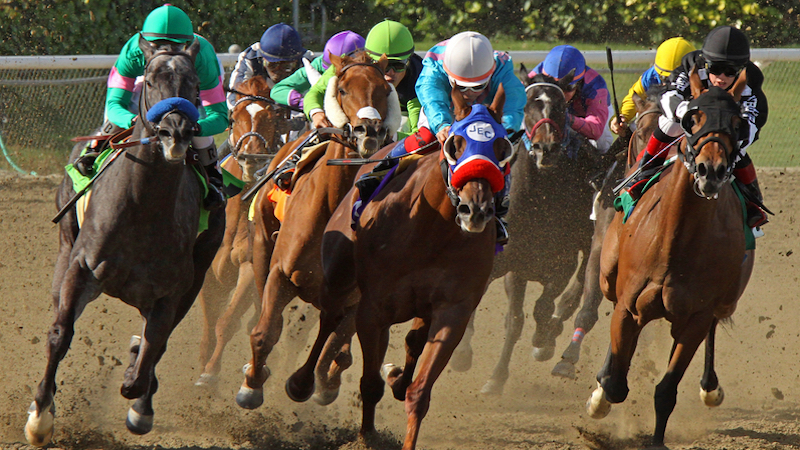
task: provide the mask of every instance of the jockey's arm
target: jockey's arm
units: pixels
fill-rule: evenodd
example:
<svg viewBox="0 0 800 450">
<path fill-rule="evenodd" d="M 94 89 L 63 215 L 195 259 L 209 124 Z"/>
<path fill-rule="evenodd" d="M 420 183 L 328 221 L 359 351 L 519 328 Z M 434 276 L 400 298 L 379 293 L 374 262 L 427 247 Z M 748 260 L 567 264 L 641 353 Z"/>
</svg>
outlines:
<svg viewBox="0 0 800 450">
<path fill-rule="evenodd" d="M 307 75 L 307 69 L 305 66 L 298 69 L 291 75 L 277 83 L 270 91 L 270 97 L 278 103 L 283 105 L 287 105 L 302 108 L 304 103 L 303 99 L 305 94 L 311 88 L 311 84 Z"/>
<path fill-rule="evenodd" d="M 416 87 L 417 97 L 423 109 L 431 131 L 437 134 L 444 128 L 450 126 L 454 119 L 451 110 L 452 106 L 450 96 L 451 88 L 446 74 L 441 66 L 437 66 L 425 64 L 421 73 L 417 80 Z"/>
<path fill-rule="evenodd" d="M 139 35 L 137 34 L 128 40 L 121 50 L 119 55 L 108 76 L 105 109 L 106 118 L 115 125 L 125 129 L 130 128 L 136 115 L 129 110 L 137 77 L 143 74 L 145 66 L 144 56 L 138 44 Z"/>
<path fill-rule="evenodd" d="M 318 113 L 322 113 L 324 118 L 324 99 L 328 84 L 330 79 L 335 76 L 336 70 L 335 66 L 331 65 L 322 75 L 318 81 L 311 87 L 305 95 L 303 101 L 303 108 L 304 112 L 309 119 L 314 121 L 314 115 Z"/>
<path fill-rule="evenodd" d="M 502 125 L 508 130 L 518 131 L 521 128 L 524 117 L 524 110 L 527 100 L 525 91 L 525 87 L 514 72 L 512 59 L 505 52 L 495 52 L 496 67 L 495 72 L 492 76 L 492 85 L 495 85 L 495 80 L 503 85 L 506 100 L 503 109 Z"/>
<path fill-rule="evenodd" d="M 609 114 L 609 110 L 607 102 L 601 99 L 607 98 L 607 92 L 599 93 L 594 99 L 585 99 L 586 109 L 586 117 L 573 116 L 573 120 L 570 127 L 575 131 L 585 136 L 590 139 L 599 140 L 605 128 Z"/>
<path fill-rule="evenodd" d="M 231 90 L 236 89 L 237 86 L 243 82 L 253 76 L 254 72 L 251 66 L 252 60 L 247 58 L 248 52 L 254 52 L 251 46 L 239 54 L 238 58 L 230 77 L 228 88 Z M 228 91 L 226 101 L 228 109 L 232 109 L 236 101 L 236 94 Z"/>
<path fill-rule="evenodd" d="M 421 109 L 422 109 L 419 99 L 415 97 L 409 101 L 408 101 L 406 105 L 408 114 L 408 122 L 410 130 L 410 134 L 415 134 L 418 130 L 418 124 L 420 116 Z"/>
<path fill-rule="evenodd" d="M 200 100 L 205 113 L 205 117 L 201 117 L 198 121 L 200 128 L 199 136 L 211 136 L 224 132 L 228 125 L 228 114 L 225 94 L 223 88 L 224 73 L 222 71 L 221 65 L 211 44 L 203 38 L 199 38 L 201 42 L 200 51 L 195 60 L 195 67 L 199 78 Z"/>
</svg>

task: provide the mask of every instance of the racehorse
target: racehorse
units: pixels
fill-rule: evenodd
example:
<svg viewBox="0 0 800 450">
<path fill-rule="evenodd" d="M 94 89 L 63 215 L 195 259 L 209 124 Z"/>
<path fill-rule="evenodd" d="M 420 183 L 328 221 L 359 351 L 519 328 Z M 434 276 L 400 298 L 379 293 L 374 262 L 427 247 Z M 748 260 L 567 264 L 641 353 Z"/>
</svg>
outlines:
<svg viewBox="0 0 800 450">
<path fill-rule="evenodd" d="M 692 98 L 681 122 L 686 137 L 677 150 L 682 164 L 675 163 L 662 172 L 659 182 L 643 193 L 636 207 L 624 221 L 624 212 L 617 213 L 606 235 L 601 258 L 601 285 L 604 295 L 614 303 L 611 327 L 611 342 L 605 363 L 597 375 L 598 387 L 587 402 L 587 410 L 591 417 L 601 418 L 608 414 L 611 404 L 623 402 L 628 395 L 627 375 L 641 329 L 650 321 L 665 317 L 672 325 L 671 334 L 674 340 L 667 371 L 655 390 L 656 425 L 653 440 L 654 445 L 663 446 L 667 421 L 676 404 L 678 385 L 701 342 L 706 339 L 706 359 L 701 383 L 701 397 L 707 406 L 719 406 L 724 396 L 714 369 L 714 336 L 718 322 L 731 317 L 751 275 L 755 251 L 746 249 L 742 206 L 731 182 L 733 159 L 737 151 L 738 128 L 742 122 L 738 102 L 746 85 L 746 73 L 742 73 L 728 92 L 716 86 L 705 91 L 694 68 L 690 74 Z"/>
<path fill-rule="evenodd" d="M 321 296 L 321 320 L 319 334 L 305 365 L 290 378 L 286 388 L 309 392 L 313 390 L 313 369 L 324 343 L 337 334 L 354 307 L 343 293 L 356 284 L 360 292 L 355 321 L 364 359 L 361 393 L 363 403 L 362 436 L 375 432 L 375 407 L 385 391 L 382 375 L 386 377 L 396 399 L 404 401 L 408 419 L 403 450 L 415 449 L 421 422 L 429 408 L 432 388 L 462 336 L 472 313 L 479 303 L 492 268 L 495 240 L 493 192 L 502 188 L 502 170 L 513 156 L 513 149 L 500 124 L 505 96 L 501 85 L 488 111 L 484 105 L 468 106 L 455 89 L 451 92 L 456 120 L 442 151 L 422 157 L 393 179 L 366 205 L 358 220 L 351 245 L 334 236 L 343 232 L 335 229 L 334 220 L 347 216 L 357 193 L 352 191 L 347 202 L 341 203 L 326 232 L 334 235 L 323 248 L 323 260 L 326 264 L 326 281 L 335 284 L 322 290 L 340 294 L 329 297 Z M 382 362 L 389 342 L 389 326 L 412 319 L 412 329 L 406 337 L 406 363 L 403 369 Z M 424 354 L 416 377 L 412 379 L 419 357 Z M 473 147 L 478 140 L 483 143 L 482 153 Z"/>
<path fill-rule="evenodd" d="M 259 230 L 259 217 L 269 216 L 264 212 L 269 200 L 260 195 L 255 206 L 256 226 L 253 262 L 257 285 L 263 286 L 262 311 L 258 323 L 251 333 L 252 360 L 245 367 L 245 379 L 236 397 L 237 402 L 242 408 L 253 409 L 263 404 L 263 385 L 270 373 L 265 364 L 267 358 L 280 337 L 283 325 L 282 311 L 295 296 L 317 307 L 322 277 L 320 249 L 323 232 L 332 213 L 353 185 L 357 169 L 351 166 L 328 166 L 326 161 L 351 156 L 369 157 L 378 150 L 400 125 L 400 107 L 395 89 L 383 78 L 388 59 L 382 58 L 375 63 L 363 50 L 352 56 L 330 56 L 338 74 L 329 81 L 325 102 L 326 113 L 334 125 L 345 129 L 342 138 L 336 137 L 319 150 L 325 153 L 314 162 L 304 165 L 302 159 L 298 164 L 293 188 L 285 207 L 285 215 L 270 258 L 264 248 L 265 232 Z M 274 169 L 279 162 L 296 150 L 312 130 L 281 149 L 269 168 Z M 335 400 L 339 387 L 330 391 L 328 397 L 314 397 L 319 404 L 327 404 Z M 341 371 L 351 364 L 343 361 Z M 333 375 L 338 387 L 338 373 Z M 345 352 L 349 357 L 349 342 Z"/>
<path fill-rule="evenodd" d="M 197 127 L 198 112 L 196 108 L 199 80 L 193 67 L 200 43 L 160 46 L 140 38 L 139 45 L 146 59 L 145 82 L 130 146 L 109 157 L 106 168 L 94 181 L 89 202 L 80 222 L 78 208 L 71 208 L 60 222 L 60 247 L 53 280 L 54 321 L 48 332 L 46 370 L 30 409 L 25 431 L 28 442 L 38 446 L 44 445 L 52 438 L 55 409 L 53 399 L 56 389 L 55 377 L 59 362 L 65 357 L 74 335 L 74 323 L 88 304 L 103 292 L 137 308 L 144 319 L 142 334 L 131 339 L 130 350 L 131 363 L 125 371 L 121 392 L 123 397 L 136 400 L 128 411 L 126 426 L 133 434 L 145 434 L 151 430 L 154 416 L 152 397 L 158 388 L 154 367 L 164 354 L 169 336 L 191 307 L 222 239 L 224 228 L 224 216 L 221 208 L 208 213 L 207 229 L 200 231 L 204 189 L 193 166 L 187 164 L 187 151 Z M 66 176 L 57 194 L 57 206 L 65 206 L 74 192 L 72 181 Z M 80 154 L 77 145 L 70 156 L 73 162 Z"/>
<path fill-rule="evenodd" d="M 534 310 L 536 329 L 532 340 L 534 358 L 539 361 L 549 360 L 554 352 L 556 338 L 562 331 L 563 323 L 576 309 L 580 300 L 586 258 L 579 264 L 579 252 L 588 255 L 591 244 L 592 223 L 589 218 L 592 208 L 593 189 L 589 183 L 593 165 L 590 157 L 595 151 L 588 141 L 567 128 L 565 90 L 575 89 L 570 73 L 559 81 L 540 73 L 530 80 L 523 67 L 527 99 L 524 122 L 526 133 L 512 167 L 512 180 L 508 221 L 510 239 L 503 252 L 497 255 L 491 279 L 504 278 L 509 307 L 506 319 L 506 335 L 500 357 L 491 377 L 481 390 L 486 394 L 500 394 L 509 375 L 509 365 L 514 346 L 519 338 L 524 324 L 524 297 L 527 281 L 537 281 L 543 285 L 543 292 L 537 300 Z M 471 355 L 466 337 L 458 351 Z M 577 269 L 576 282 L 567 287 Z M 556 309 L 555 300 L 560 294 L 561 299 Z"/>
<path fill-rule="evenodd" d="M 239 194 L 228 199 L 226 207 L 226 227 L 222 245 L 219 249 L 198 298 L 203 311 L 203 332 L 200 343 L 200 363 L 203 368 L 196 385 L 201 386 L 213 383 L 220 372 L 223 350 L 240 326 L 240 318 L 252 304 L 255 308 L 254 320 L 260 313 L 261 306 L 253 276 L 251 226 L 248 216 L 250 202 L 243 202 Z M 249 79 L 237 87 L 235 104 L 231 110 L 231 129 L 229 137 L 234 161 L 224 161 L 224 168 L 245 182 L 246 187 L 255 181 L 255 172 L 268 164 L 282 145 L 281 135 L 290 131 L 288 123 L 288 110 L 275 103 L 269 96 L 270 89 L 265 78 L 256 76 Z M 274 218 L 269 222 L 270 234 L 279 228 L 279 223 Z M 226 308 L 223 300 L 230 296 L 230 301 Z"/>
<path fill-rule="evenodd" d="M 601 189 L 595 197 L 593 205 L 594 226 L 591 249 L 587 257 L 582 297 L 582 306 L 575 319 L 573 338 L 552 371 L 553 375 L 575 380 L 576 366 L 579 360 L 581 344 L 584 336 L 591 330 L 598 319 L 598 309 L 604 297 L 599 285 L 600 257 L 605 234 L 615 215 L 613 189 L 622 178 L 627 170 L 635 164 L 637 155 L 645 148 L 650 137 L 658 124 L 658 118 L 661 113 L 660 98 L 666 87 L 665 85 L 657 85 L 650 88 L 645 99 L 640 98 L 638 94 L 633 94 L 633 100 L 637 110 L 637 115 L 635 120 L 636 128 L 627 140 L 628 148 L 620 152 L 618 145 L 624 145 L 625 139 L 619 138 L 612 146 L 608 153 L 615 157 L 615 161 L 607 172 Z"/>
</svg>

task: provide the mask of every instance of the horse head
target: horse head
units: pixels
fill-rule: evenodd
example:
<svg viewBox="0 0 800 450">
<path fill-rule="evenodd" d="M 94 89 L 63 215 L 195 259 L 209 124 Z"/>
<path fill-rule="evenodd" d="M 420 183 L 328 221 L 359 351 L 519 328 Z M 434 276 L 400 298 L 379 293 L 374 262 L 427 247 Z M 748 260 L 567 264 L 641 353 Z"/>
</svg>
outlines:
<svg viewBox="0 0 800 450">
<path fill-rule="evenodd" d="M 384 55 L 376 62 L 363 50 L 351 56 L 339 57 L 335 55 L 330 55 L 331 63 L 336 67 L 336 76 L 331 79 L 326 92 L 325 105 L 326 114 L 333 125 L 350 131 L 350 136 L 354 141 L 354 146 L 361 157 L 369 157 L 393 139 L 395 131 L 399 128 L 401 116 L 399 99 L 393 86 L 384 79 L 384 74 L 388 61 Z"/>
<path fill-rule="evenodd" d="M 158 142 L 165 160 L 172 163 L 183 163 L 192 138 L 198 131 L 197 121 L 199 114 L 196 105 L 199 93 L 199 78 L 196 73 L 194 62 L 200 48 L 200 42 L 195 38 L 191 44 L 183 44 L 150 42 L 140 36 L 139 45 L 145 56 L 144 84 L 140 100 L 138 121 Z"/>
<path fill-rule="evenodd" d="M 696 70 L 692 69 L 689 77 L 693 99 L 689 102 L 687 111 L 680 122 L 686 136 L 684 148 L 684 163 L 694 178 L 695 191 L 699 196 L 707 198 L 716 198 L 723 185 L 729 182 L 735 158 L 739 150 L 738 141 L 739 129 L 743 122 L 738 102 L 746 85 L 746 70 L 742 72 L 729 91 L 715 86 L 705 90 Z"/>
<path fill-rule="evenodd" d="M 503 106 L 505 102 L 504 87 L 500 85 L 492 103 L 488 108 L 483 105 L 468 105 L 455 87 L 451 91 L 456 121 L 451 128 L 450 135 L 443 145 L 442 152 L 449 167 L 450 176 L 448 190 L 451 200 L 456 209 L 456 221 L 463 231 L 471 233 L 480 233 L 494 216 L 494 195 L 503 188 L 505 171 L 514 154 L 514 149 L 507 137 L 507 133 L 502 124 Z"/>
<path fill-rule="evenodd" d="M 265 77 L 253 77 L 238 86 L 236 92 L 236 101 L 231 111 L 231 124 L 230 141 L 232 148 L 232 154 L 242 169 L 242 181 L 247 183 L 255 181 L 255 172 L 268 164 L 282 145 L 281 135 L 289 132 L 290 128 L 287 115 L 288 109 L 280 107 L 269 96 L 270 89 Z"/>
<path fill-rule="evenodd" d="M 534 160 L 538 168 L 542 169 L 555 166 L 560 158 L 565 155 L 565 143 L 568 137 L 567 110 L 567 103 L 565 94 L 574 91 L 578 87 L 570 84 L 574 76 L 574 71 L 557 81 L 552 77 L 542 74 L 537 74 L 532 78 L 524 77 L 527 82 L 526 90 L 527 102 L 525 108 L 524 124 L 526 132 L 524 141 L 529 154 Z"/>
<path fill-rule="evenodd" d="M 628 149 L 628 168 L 635 163 L 637 155 L 645 148 L 656 127 L 658 127 L 658 121 L 663 112 L 660 105 L 660 98 L 666 90 L 666 84 L 658 84 L 650 87 L 645 98 L 642 98 L 635 92 L 632 97 L 637 113 L 635 121 L 636 129 L 632 132 Z"/>
</svg>

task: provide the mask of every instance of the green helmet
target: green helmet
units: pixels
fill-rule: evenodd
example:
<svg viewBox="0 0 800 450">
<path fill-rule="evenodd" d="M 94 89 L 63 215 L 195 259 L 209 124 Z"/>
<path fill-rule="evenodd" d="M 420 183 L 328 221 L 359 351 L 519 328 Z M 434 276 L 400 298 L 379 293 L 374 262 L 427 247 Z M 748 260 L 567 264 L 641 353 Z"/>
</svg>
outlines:
<svg viewBox="0 0 800 450">
<path fill-rule="evenodd" d="M 192 41 L 194 38 L 192 22 L 186 13 L 179 8 L 175 6 L 167 4 L 153 10 L 147 17 L 144 22 L 142 29 L 142 35 L 147 41 L 166 40 L 181 43 Z"/>
<path fill-rule="evenodd" d="M 365 49 L 372 58 L 377 60 L 385 53 L 389 59 L 400 60 L 406 60 L 414 51 L 414 42 L 410 32 L 407 27 L 398 22 L 390 20 L 385 20 L 372 28 L 366 38 Z"/>
</svg>

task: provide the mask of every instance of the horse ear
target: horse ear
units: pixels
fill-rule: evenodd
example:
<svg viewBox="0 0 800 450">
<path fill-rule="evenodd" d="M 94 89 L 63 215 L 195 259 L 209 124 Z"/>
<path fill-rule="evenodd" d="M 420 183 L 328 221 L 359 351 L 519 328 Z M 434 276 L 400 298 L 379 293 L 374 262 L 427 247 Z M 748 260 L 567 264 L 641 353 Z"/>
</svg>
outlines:
<svg viewBox="0 0 800 450">
<path fill-rule="evenodd" d="M 497 90 L 491 105 L 487 108 L 491 111 L 493 117 L 497 123 L 502 123 L 503 111 L 504 106 L 505 102 L 505 93 L 504 88 L 501 82 Z"/>
<path fill-rule="evenodd" d="M 200 40 L 195 37 L 191 43 L 191 44 L 187 43 L 184 47 L 184 51 L 188 54 L 194 64 L 196 57 L 200 50 Z"/>
<path fill-rule="evenodd" d="M 705 90 L 700 79 L 696 65 L 690 71 L 689 78 L 692 96 L 694 98 L 698 98 Z"/>
<path fill-rule="evenodd" d="M 734 99 L 737 103 L 741 100 L 741 96 L 747 84 L 747 67 L 745 67 L 740 73 L 737 79 L 734 83 L 733 88 L 729 91 L 733 94 Z"/>
<path fill-rule="evenodd" d="M 141 33 L 139 35 L 139 47 L 142 51 L 145 57 L 145 61 L 149 61 L 159 47 L 158 45 L 152 42 L 145 39 Z"/>
<path fill-rule="evenodd" d="M 528 75 L 529 71 L 523 63 L 520 63 L 519 74 L 519 76 L 523 81 L 526 86 L 531 84 L 531 79 Z"/>
<path fill-rule="evenodd" d="M 336 73 L 338 74 L 344 64 L 343 63 L 343 58 L 337 55 L 335 55 L 331 53 L 329 53 L 331 63 L 336 69 Z"/>
<path fill-rule="evenodd" d="M 381 56 L 381 58 L 375 63 L 385 74 L 388 64 L 388 59 L 385 53 Z"/>
<path fill-rule="evenodd" d="M 471 108 L 461 94 L 455 84 L 451 88 L 451 97 L 454 106 L 454 110 L 455 120 L 458 121 L 462 120 L 468 116 L 471 110 Z"/>
<path fill-rule="evenodd" d="M 563 90 L 572 83 L 575 73 L 575 69 L 572 69 L 571 71 L 560 80 L 559 81 L 559 85 L 561 85 L 562 89 Z"/>
</svg>

